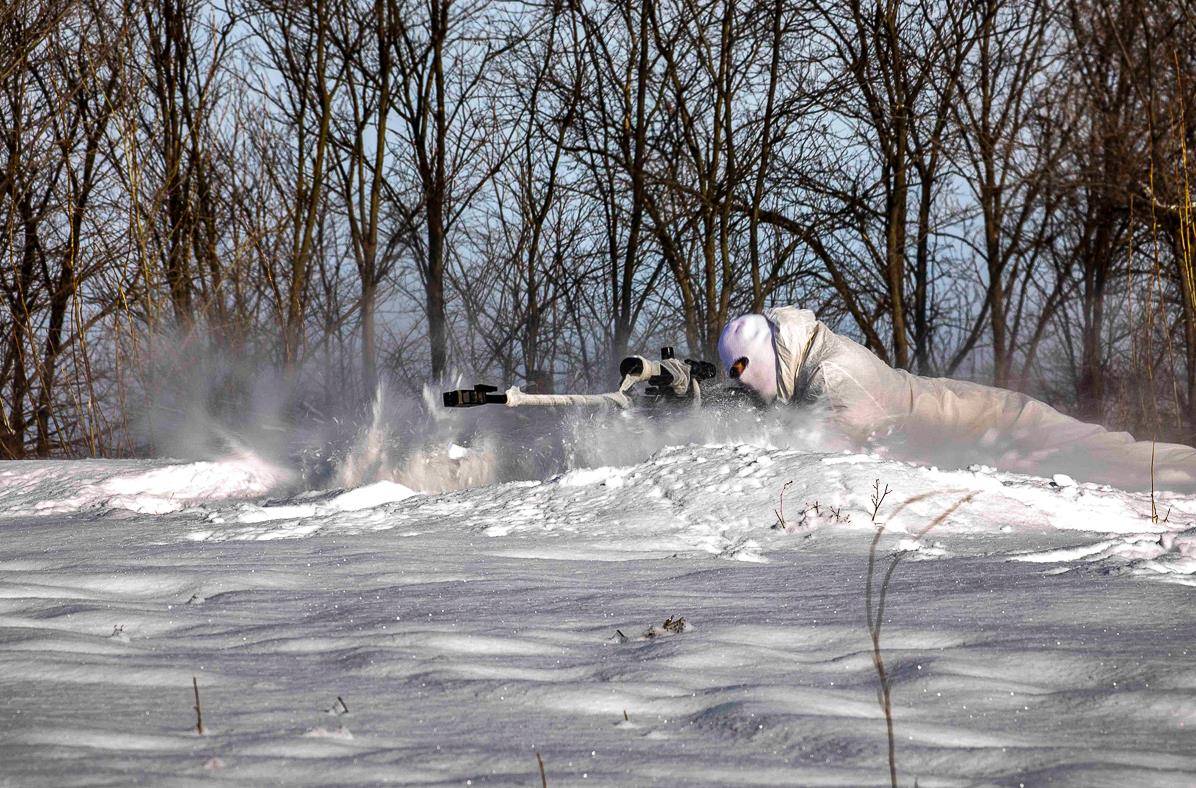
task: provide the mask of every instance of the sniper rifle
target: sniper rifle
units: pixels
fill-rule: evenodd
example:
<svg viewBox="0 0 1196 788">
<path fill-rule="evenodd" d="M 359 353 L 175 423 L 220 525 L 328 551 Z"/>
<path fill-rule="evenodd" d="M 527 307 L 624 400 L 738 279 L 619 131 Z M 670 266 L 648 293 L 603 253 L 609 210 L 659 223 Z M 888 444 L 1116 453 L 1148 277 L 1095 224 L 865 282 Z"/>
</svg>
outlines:
<svg viewBox="0 0 1196 788">
<path fill-rule="evenodd" d="M 642 401 L 655 405 L 686 403 L 695 408 L 702 405 L 702 383 L 714 378 L 717 373 L 715 366 L 709 362 L 691 359 L 677 360 L 672 347 L 663 347 L 658 362 L 642 356 L 631 356 L 623 359 L 619 369 L 621 384 L 616 391 L 598 394 L 528 394 L 515 385 L 502 392 L 495 386 L 479 384 L 473 388 L 443 392 L 443 403 L 446 408 L 461 408 L 485 405 L 503 405 L 507 407 L 564 407 L 571 406 L 594 407 L 610 406 L 627 410 Z M 647 384 L 642 395 L 633 396 L 633 389 L 641 383 Z"/>
</svg>

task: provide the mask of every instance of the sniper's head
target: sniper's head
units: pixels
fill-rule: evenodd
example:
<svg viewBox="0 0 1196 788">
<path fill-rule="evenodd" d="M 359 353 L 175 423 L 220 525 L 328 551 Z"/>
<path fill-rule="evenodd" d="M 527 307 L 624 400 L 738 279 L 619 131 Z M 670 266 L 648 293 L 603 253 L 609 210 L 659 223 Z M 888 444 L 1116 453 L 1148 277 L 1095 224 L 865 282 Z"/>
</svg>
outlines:
<svg viewBox="0 0 1196 788">
<path fill-rule="evenodd" d="M 752 314 L 733 319 L 724 328 L 719 338 L 718 349 L 723 369 L 731 377 L 756 394 L 766 403 L 772 402 L 777 396 L 777 361 L 770 322 L 762 315 Z"/>
</svg>

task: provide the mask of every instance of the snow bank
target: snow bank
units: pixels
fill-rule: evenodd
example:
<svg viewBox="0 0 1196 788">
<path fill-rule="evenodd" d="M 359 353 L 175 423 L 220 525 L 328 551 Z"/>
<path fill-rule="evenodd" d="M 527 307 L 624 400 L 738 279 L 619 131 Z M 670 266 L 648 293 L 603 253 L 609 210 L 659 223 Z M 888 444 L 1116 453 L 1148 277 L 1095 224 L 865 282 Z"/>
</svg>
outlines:
<svg viewBox="0 0 1196 788">
<path fill-rule="evenodd" d="M 227 500 L 260 497 L 294 482 L 294 473 L 249 452 L 241 452 L 213 461 L 182 463 L 166 461 L 84 461 L 76 462 L 28 461 L 0 463 L 0 516 L 69 514 L 98 508 L 121 509 L 143 514 L 163 514 L 177 512 L 193 505 Z"/>
<path fill-rule="evenodd" d="M 905 538 L 896 547 L 919 561 L 951 558 L 959 539 L 1022 536 L 1022 544 L 1051 543 L 1049 550 L 1009 550 L 1009 559 L 1073 567 L 1097 564 L 1160 579 L 1196 581 L 1195 538 L 1187 529 L 1196 515 L 1196 497 L 1157 495 L 1153 510 L 1150 494 L 1122 492 L 1107 486 L 999 472 L 983 465 L 960 471 L 943 471 L 865 454 L 716 444 L 666 448 L 631 466 L 578 468 L 542 481 L 518 481 L 423 495 L 395 482 L 380 482 L 348 492 L 310 493 L 267 503 L 205 504 L 206 515 L 186 536 L 195 541 L 268 540 L 392 530 L 414 532 L 451 527 L 498 541 L 505 555 L 580 560 L 616 560 L 694 552 L 737 561 L 767 562 L 772 551 L 789 542 L 850 533 L 871 534 L 874 481 L 893 489 L 876 516 L 889 532 Z M 970 501 L 923 539 L 913 537 L 966 495 Z"/>
<path fill-rule="evenodd" d="M 668 447 L 633 465 L 582 467 L 548 478 L 469 487 L 438 494 L 421 494 L 408 485 L 386 479 L 349 490 L 313 491 L 262 501 L 295 481 L 292 473 L 247 453 L 207 463 L 130 462 L 0 463 L 0 510 L 6 516 L 66 514 L 115 509 L 150 515 L 192 511 L 189 541 L 273 540 L 396 529 L 423 530 L 439 522 L 462 522 L 473 532 L 492 539 L 552 533 L 578 540 L 570 550 L 545 544 L 517 549 L 527 556 L 624 558 L 692 551 L 745 562 L 764 562 L 779 540 L 812 538 L 825 531 L 870 532 L 874 480 L 894 489 L 878 517 L 892 533 L 913 535 L 966 494 L 973 498 L 926 539 L 905 541 L 897 547 L 924 561 L 951 556 L 950 536 L 1075 534 L 1073 544 L 1010 553 L 1011 560 L 1060 565 L 1060 571 L 1093 566 L 1176 582 L 1196 584 L 1196 497 L 1164 494 L 1129 493 L 1059 475 L 1049 479 L 999 472 L 983 465 L 950 472 L 849 451 L 827 452 L 738 444 Z M 471 465 L 487 462 L 485 451 L 450 445 L 435 462 Z"/>
</svg>

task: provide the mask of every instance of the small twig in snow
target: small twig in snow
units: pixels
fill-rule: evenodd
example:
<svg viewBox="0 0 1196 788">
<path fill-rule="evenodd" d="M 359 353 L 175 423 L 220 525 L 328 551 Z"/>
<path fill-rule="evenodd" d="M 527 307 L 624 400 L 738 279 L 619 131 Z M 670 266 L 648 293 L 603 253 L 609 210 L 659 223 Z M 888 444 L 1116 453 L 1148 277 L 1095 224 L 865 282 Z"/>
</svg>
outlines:
<svg viewBox="0 0 1196 788">
<path fill-rule="evenodd" d="M 198 735 L 205 735 L 206 732 L 202 720 L 202 713 L 200 699 L 196 677 L 193 674 L 193 687 L 195 702 L 194 709 L 197 715 L 196 731 Z"/>
</svg>

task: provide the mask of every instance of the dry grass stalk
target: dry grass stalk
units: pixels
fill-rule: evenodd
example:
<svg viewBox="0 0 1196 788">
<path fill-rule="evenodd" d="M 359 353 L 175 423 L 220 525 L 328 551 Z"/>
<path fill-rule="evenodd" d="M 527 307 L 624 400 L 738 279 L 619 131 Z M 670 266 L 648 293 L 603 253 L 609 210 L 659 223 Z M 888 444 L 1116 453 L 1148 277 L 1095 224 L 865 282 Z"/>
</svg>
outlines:
<svg viewBox="0 0 1196 788">
<path fill-rule="evenodd" d="M 895 553 L 883 577 L 874 606 L 874 578 L 877 548 L 886 526 L 881 522 L 877 527 L 869 549 L 865 593 L 865 603 L 868 628 L 872 646 L 873 661 L 879 680 L 878 702 L 885 716 L 887 738 L 889 771 L 892 788 L 897 788 L 897 778 L 894 729 L 891 693 L 891 680 L 884 661 L 881 648 L 881 633 L 887 595 L 892 577 L 904 553 Z M 976 496 L 975 492 L 967 494 L 934 519 L 931 523 L 916 533 L 913 538 L 919 539 L 943 522 L 957 510 Z M 915 496 L 905 501 L 892 513 L 894 517 L 908 506 L 936 494 L 932 492 Z M 879 480 L 876 487 L 879 494 Z M 875 505 L 879 510 L 879 501 Z"/>
<path fill-rule="evenodd" d="M 793 480 L 788 480 L 782 487 L 780 493 L 779 508 L 774 510 L 777 520 L 776 528 L 785 529 L 787 524 L 784 515 L 784 510 L 783 505 L 785 491 L 793 484 Z"/>
</svg>

